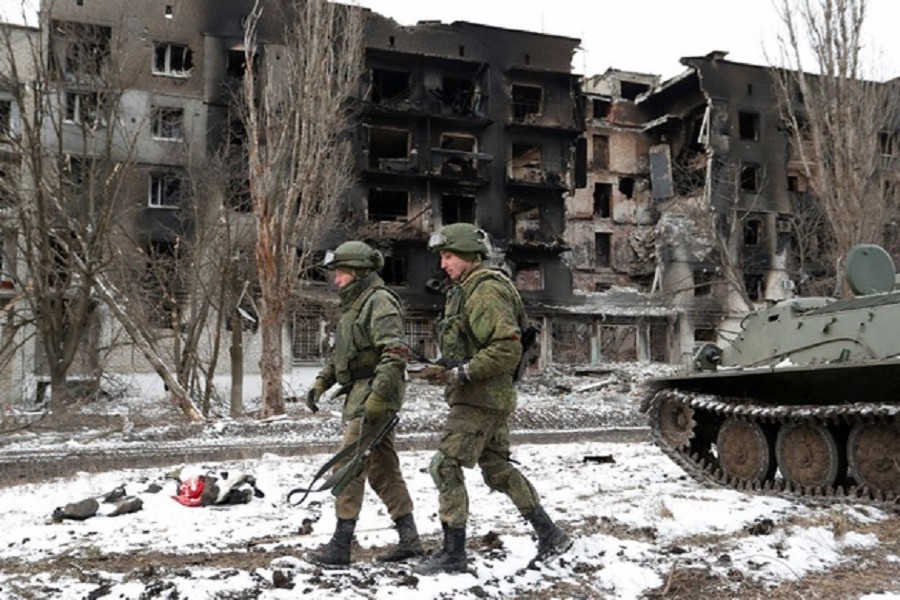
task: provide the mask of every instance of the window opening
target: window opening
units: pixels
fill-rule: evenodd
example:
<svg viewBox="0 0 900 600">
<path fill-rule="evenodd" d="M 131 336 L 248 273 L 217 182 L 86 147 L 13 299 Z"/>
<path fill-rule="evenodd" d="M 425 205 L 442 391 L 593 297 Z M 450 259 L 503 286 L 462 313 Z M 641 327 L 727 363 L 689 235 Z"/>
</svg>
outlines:
<svg viewBox="0 0 900 600">
<path fill-rule="evenodd" d="M 399 221 L 406 222 L 408 215 L 409 193 L 405 191 L 393 190 L 385 190 L 374 188 L 370 188 L 368 194 L 367 212 L 369 221 Z"/>
<path fill-rule="evenodd" d="M 180 141 L 184 139 L 184 110 L 181 108 L 173 108 L 155 107 L 152 112 L 151 132 L 153 137 L 161 140 Z"/>
<path fill-rule="evenodd" d="M 99 98 L 97 93 L 91 92 L 66 92 L 65 98 L 66 106 L 65 121 L 93 127 L 100 125 L 101 121 L 98 114 L 99 110 Z"/>
<path fill-rule="evenodd" d="M 593 114 L 593 118 L 596 120 L 606 119 L 609 115 L 612 107 L 611 101 L 604 99 L 596 98 L 592 100 Z"/>
<path fill-rule="evenodd" d="M 475 197 L 470 195 L 444 194 L 441 198 L 441 212 L 442 222 L 444 225 L 461 222 L 470 223 L 475 223 Z"/>
<path fill-rule="evenodd" d="M 739 132 L 740 139 L 745 140 L 750 140 L 755 141 L 759 139 L 759 116 L 757 113 L 743 112 L 738 112 Z"/>
<path fill-rule="evenodd" d="M 538 183 L 544 181 L 544 176 L 542 160 L 542 147 L 528 144 L 513 143 L 512 148 L 511 171 L 510 176 L 513 180 Z"/>
<path fill-rule="evenodd" d="M 534 86 L 521 85 L 515 84 L 512 87 L 512 101 L 513 119 L 516 121 L 524 121 L 530 118 L 537 117 L 541 115 L 542 95 L 542 88 Z"/>
<path fill-rule="evenodd" d="M 403 101 L 410 98 L 410 73 L 407 71 L 401 71 L 377 68 L 372 69 L 372 78 L 371 101 L 374 103 L 386 103 Z"/>
<path fill-rule="evenodd" d="M 320 316 L 300 316 L 294 313 L 292 321 L 292 357 L 297 360 L 317 360 L 323 356 L 323 346 L 324 332 Z"/>
<path fill-rule="evenodd" d="M 759 166 L 755 165 L 744 165 L 741 167 L 740 178 L 740 186 L 742 191 L 749 192 L 757 192 L 759 189 Z"/>
<path fill-rule="evenodd" d="M 540 263 L 533 263 L 523 262 L 521 263 L 516 263 L 516 268 L 515 281 L 517 289 L 527 291 L 539 291 L 544 289 L 543 272 Z"/>
<path fill-rule="evenodd" d="M 386 284 L 397 286 L 405 286 L 407 282 L 407 269 L 406 260 L 405 256 L 388 255 L 385 258 L 385 263 L 380 273 L 382 278 Z"/>
<path fill-rule="evenodd" d="M 599 268 L 609 268 L 611 264 L 611 237 L 609 233 L 595 233 L 595 266 Z"/>
<path fill-rule="evenodd" d="M 633 197 L 635 182 L 634 178 L 630 177 L 623 177 L 619 179 L 619 183 L 618 188 L 620 193 L 621 193 L 630 199 Z"/>
<path fill-rule="evenodd" d="M 152 174 L 150 177 L 149 199 L 148 204 L 152 207 L 176 207 L 180 205 L 182 193 L 182 178 L 175 174 L 167 173 L 165 174 Z"/>
<path fill-rule="evenodd" d="M 369 144 L 370 168 L 389 171 L 409 171 L 409 132 L 404 130 L 376 127 L 371 127 L 369 137 Z"/>
<path fill-rule="evenodd" d="M 755 246 L 759 245 L 761 236 L 762 226 L 762 222 L 757 219 L 748 219 L 744 224 L 744 246 Z"/>
<path fill-rule="evenodd" d="M 598 218 L 609 218 L 611 214 L 612 185 L 608 183 L 595 183 L 593 196 L 594 204 L 594 216 Z"/>
<path fill-rule="evenodd" d="M 189 47 L 185 45 L 166 43 L 157 43 L 155 47 L 153 71 L 154 74 L 179 77 L 183 77 L 188 75 L 193 66 L 192 61 L 192 53 Z"/>
<path fill-rule="evenodd" d="M 621 96 L 626 99 L 633 100 L 639 95 L 649 90 L 650 86 L 647 84 L 625 81 L 621 81 Z"/>
<path fill-rule="evenodd" d="M 428 358 L 434 358 L 437 354 L 437 346 L 435 336 L 435 327 L 432 320 L 415 318 L 406 320 L 406 336 L 410 347 L 415 357 L 421 360 Z"/>
</svg>

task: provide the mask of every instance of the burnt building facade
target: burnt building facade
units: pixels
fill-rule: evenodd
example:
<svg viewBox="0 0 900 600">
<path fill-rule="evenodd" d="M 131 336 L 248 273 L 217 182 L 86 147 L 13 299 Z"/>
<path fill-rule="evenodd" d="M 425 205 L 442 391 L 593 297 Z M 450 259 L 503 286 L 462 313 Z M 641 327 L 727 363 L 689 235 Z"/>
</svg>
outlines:
<svg viewBox="0 0 900 600">
<path fill-rule="evenodd" d="M 490 234 L 496 259 L 508 269 L 527 303 L 536 307 L 548 300 L 572 301 L 572 277 L 565 260 L 565 198 L 573 183 L 575 142 L 581 130 L 579 81 L 569 66 L 579 40 L 460 22 L 449 24 L 425 21 L 409 28 L 370 12 L 366 30 L 366 72 L 358 144 L 359 181 L 352 195 L 352 212 L 360 220 L 356 234 L 381 248 L 387 257 L 384 280 L 398 288 L 408 305 L 414 325 L 410 333 L 426 348 L 433 351 L 432 322 L 443 301 L 437 292 L 442 275 L 437 257 L 426 250 L 429 233 L 453 222 L 472 222 Z"/>
</svg>

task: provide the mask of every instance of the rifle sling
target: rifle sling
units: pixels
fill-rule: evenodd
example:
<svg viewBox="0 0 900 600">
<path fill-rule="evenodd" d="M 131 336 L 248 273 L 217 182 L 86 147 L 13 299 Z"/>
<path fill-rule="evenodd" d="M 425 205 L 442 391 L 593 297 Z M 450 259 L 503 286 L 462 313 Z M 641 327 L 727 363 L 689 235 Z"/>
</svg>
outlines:
<svg viewBox="0 0 900 600">
<path fill-rule="evenodd" d="M 390 419 L 383 419 L 380 424 L 368 429 L 363 428 L 356 443 L 347 446 L 338 452 L 317 471 L 308 487 L 300 487 L 292 489 L 287 496 L 286 501 L 295 506 L 302 504 L 310 492 L 323 491 L 332 487 L 336 482 L 334 477 L 330 478 L 318 488 L 314 488 L 314 484 L 329 470 L 336 464 L 349 456 L 361 456 L 367 453 L 381 442 L 385 435 L 395 426 L 399 419 L 396 414 Z M 298 502 L 291 502 L 291 497 L 302 492 L 303 495 Z"/>
</svg>

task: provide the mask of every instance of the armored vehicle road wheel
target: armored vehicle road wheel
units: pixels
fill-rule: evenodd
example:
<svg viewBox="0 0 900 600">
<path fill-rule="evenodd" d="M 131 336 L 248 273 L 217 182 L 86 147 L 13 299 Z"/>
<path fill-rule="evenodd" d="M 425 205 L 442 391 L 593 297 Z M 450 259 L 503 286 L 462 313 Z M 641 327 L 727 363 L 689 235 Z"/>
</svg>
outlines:
<svg viewBox="0 0 900 600">
<path fill-rule="evenodd" d="M 683 449 L 688 447 L 693 436 L 693 431 L 696 424 L 693 418 L 693 409 L 687 404 L 671 396 L 665 396 L 660 401 L 658 407 L 658 429 L 662 437 L 674 448 Z"/>
<path fill-rule="evenodd" d="M 870 421 L 858 422 L 850 432 L 847 448 L 848 460 L 851 475 L 861 485 L 886 493 L 900 494 L 900 424 L 895 422 Z"/>
<path fill-rule="evenodd" d="M 774 435 L 765 431 L 758 422 L 732 417 L 723 422 L 717 436 L 718 461 L 726 476 L 741 481 L 756 483 L 761 483 L 773 477 L 776 469 Z"/>
<path fill-rule="evenodd" d="M 805 422 L 785 424 L 779 431 L 776 440 L 776 454 L 778 466 L 785 480 L 794 486 L 805 489 L 828 488 L 833 486 L 842 470 L 841 465 L 843 461 L 834 437 L 827 427 L 818 423 Z"/>
</svg>

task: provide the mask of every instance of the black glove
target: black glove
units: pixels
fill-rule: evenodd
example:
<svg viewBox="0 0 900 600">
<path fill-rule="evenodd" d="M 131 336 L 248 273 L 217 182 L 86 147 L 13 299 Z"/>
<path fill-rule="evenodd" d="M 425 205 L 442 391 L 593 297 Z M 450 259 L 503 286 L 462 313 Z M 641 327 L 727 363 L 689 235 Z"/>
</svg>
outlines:
<svg viewBox="0 0 900 600">
<path fill-rule="evenodd" d="M 314 382 L 313 386 L 307 391 L 306 398 L 306 405 L 312 413 L 316 413 L 318 410 L 317 402 L 327 389 L 325 381 L 321 378 L 317 377 Z"/>
</svg>

